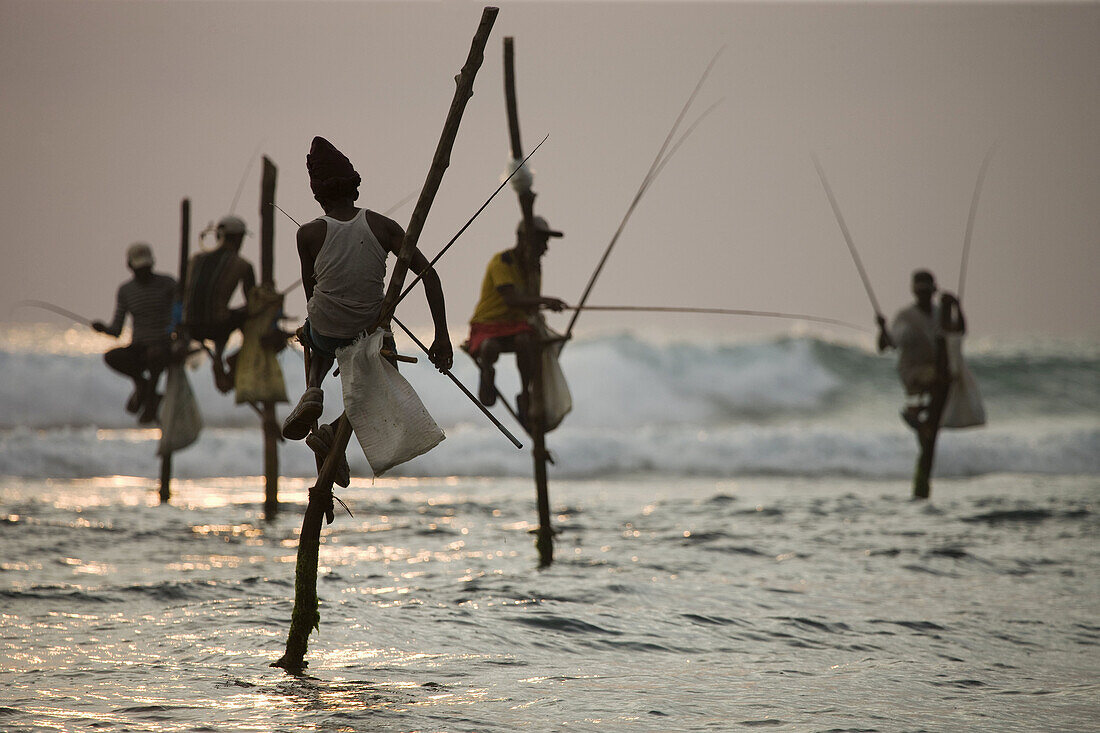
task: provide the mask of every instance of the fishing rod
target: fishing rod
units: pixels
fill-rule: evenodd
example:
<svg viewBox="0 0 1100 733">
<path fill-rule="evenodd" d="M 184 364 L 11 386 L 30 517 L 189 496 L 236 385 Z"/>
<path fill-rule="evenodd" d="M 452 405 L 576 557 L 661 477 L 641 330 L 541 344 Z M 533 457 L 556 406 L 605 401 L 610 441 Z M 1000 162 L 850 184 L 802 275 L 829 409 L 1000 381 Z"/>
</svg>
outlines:
<svg viewBox="0 0 1100 733">
<path fill-rule="evenodd" d="M 13 305 L 12 310 L 21 307 L 34 307 L 43 309 L 68 318 L 78 323 L 91 327 L 93 321 L 74 312 L 43 300 L 28 299 L 18 301 Z"/>
<path fill-rule="evenodd" d="M 715 55 L 707 66 L 682 108 L 653 161 L 616 231 L 598 263 L 583 292 L 578 304 L 578 309 L 574 312 L 564 335 L 566 339 L 570 338 L 577 319 L 616 242 L 635 208 L 655 174 L 668 147 L 687 112 L 724 49 L 724 45 Z"/>
<path fill-rule="evenodd" d="M 851 255 L 874 309 L 876 318 L 880 320 L 884 319 L 878 302 L 873 292 L 870 282 L 838 205 L 826 178 L 824 171 L 816 155 L 810 154 L 816 168 L 828 199 Z"/>
<path fill-rule="evenodd" d="M 254 151 L 246 167 L 238 186 L 229 211 L 230 215 L 234 214 L 236 206 L 243 191 L 244 185 L 251 170 L 259 156 L 263 145 L 263 140 Z"/>
<path fill-rule="evenodd" d="M 996 147 L 994 144 L 987 153 L 982 163 L 977 179 L 970 207 L 964 240 L 957 293 L 957 298 L 961 303 L 965 282 L 972 234 L 978 202 L 986 173 Z"/>
<path fill-rule="evenodd" d="M 517 448 L 522 449 L 523 445 L 457 378 L 453 374 L 449 369 L 438 368 L 440 372 L 448 377 L 479 409 Z M 395 316 L 391 316 L 392 322 L 399 326 L 410 339 L 428 356 L 429 348 L 421 341 L 403 324 Z"/>
<path fill-rule="evenodd" d="M 622 306 L 614 305 L 600 306 L 586 305 L 585 310 L 611 312 L 647 312 L 690 313 L 724 315 L 748 316 L 798 320 L 840 326 L 866 332 L 871 332 L 869 328 L 841 320 L 804 314 L 739 309 L 685 307 L 655 306 Z M 578 310 L 580 306 L 566 306 L 564 310 Z"/>
</svg>

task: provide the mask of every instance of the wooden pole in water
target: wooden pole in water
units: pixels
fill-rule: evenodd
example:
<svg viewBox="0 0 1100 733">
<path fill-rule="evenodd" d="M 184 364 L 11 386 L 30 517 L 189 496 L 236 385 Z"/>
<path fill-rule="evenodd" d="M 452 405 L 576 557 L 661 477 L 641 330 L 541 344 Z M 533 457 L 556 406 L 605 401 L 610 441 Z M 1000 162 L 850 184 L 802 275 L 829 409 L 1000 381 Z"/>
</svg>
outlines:
<svg viewBox="0 0 1100 733">
<path fill-rule="evenodd" d="M 277 172 L 277 168 L 271 160 L 264 155 L 261 185 L 260 216 L 261 220 L 261 251 L 260 256 L 261 284 L 274 291 L 274 206 Z M 261 406 L 263 434 L 265 493 L 264 510 L 265 518 L 270 519 L 278 513 L 278 487 L 279 467 L 278 442 L 280 435 L 280 428 L 276 419 L 275 402 L 270 400 L 264 400 Z"/>
<path fill-rule="evenodd" d="M 530 383 L 521 385 L 526 398 L 526 428 L 532 439 L 532 452 L 539 524 L 535 534 L 540 567 L 547 567 L 553 562 L 553 535 L 548 494 L 547 457 L 545 442 L 545 403 L 543 391 L 542 360 L 544 345 L 541 341 L 541 334 L 537 334 L 531 354 L 527 354 Z M 536 297 L 541 296 L 541 263 L 539 257 L 531 255 L 529 242 L 533 227 L 535 193 L 528 185 L 517 191 L 524 224 L 524 238 L 521 244 L 521 262 L 524 268 L 527 294 Z M 523 156 L 515 88 L 514 61 L 514 39 L 507 36 L 504 40 L 504 75 L 505 95 L 512 160 L 521 160 Z"/>
<path fill-rule="evenodd" d="M 180 215 L 179 277 L 177 283 L 177 302 L 182 301 L 184 284 L 189 257 L 190 219 L 190 201 L 187 197 L 181 200 Z M 171 453 L 166 453 L 161 457 L 159 498 L 162 504 L 168 503 L 170 496 L 171 468 Z"/>
<path fill-rule="evenodd" d="M 930 481 L 934 460 L 936 444 L 950 385 L 950 376 L 946 343 L 943 335 L 936 338 L 936 380 L 931 390 L 930 399 L 925 420 L 918 425 L 917 432 L 919 451 L 913 481 L 913 499 L 929 499 L 931 492 L 931 485 Z"/>
<path fill-rule="evenodd" d="M 344 413 L 337 420 L 333 445 L 321 468 L 316 485 L 311 488 L 301 531 L 296 565 L 295 602 L 284 656 L 272 664 L 295 674 L 300 673 L 308 665 L 304 659 L 310 632 L 320 624 L 316 581 L 322 519 L 332 506 L 332 487 L 339 458 L 346 451 L 353 429 Z M 483 60 L 484 48 L 498 12 L 496 7 L 485 7 L 468 56 L 456 80 L 456 89 L 428 175 L 412 216 L 381 309 L 382 321 L 388 321 L 401 292 L 411 256 L 450 159 L 450 154 L 466 104 L 473 93 L 473 82 Z"/>
</svg>

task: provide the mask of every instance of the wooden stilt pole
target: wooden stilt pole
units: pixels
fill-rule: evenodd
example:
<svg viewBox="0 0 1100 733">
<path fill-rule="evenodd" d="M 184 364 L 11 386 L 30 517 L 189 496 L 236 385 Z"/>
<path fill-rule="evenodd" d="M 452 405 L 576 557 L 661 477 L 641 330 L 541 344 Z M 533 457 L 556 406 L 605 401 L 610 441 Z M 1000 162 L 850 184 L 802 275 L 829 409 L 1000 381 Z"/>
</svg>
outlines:
<svg viewBox="0 0 1100 733">
<path fill-rule="evenodd" d="M 343 413 L 336 423 L 333 445 L 323 464 L 315 486 L 310 489 L 308 503 L 303 520 L 296 565 L 295 602 L 284 656 L 272 664 L 296 674 L 305 669 L 307 663 L 304 659 L 310 632 L 320 624 L 316 581 L 322 517 L 332 508 L 332 488 L 339 457 L 345 453 L 352 434 L 351 424 Z M 484 48 L 498 12 L 496 7 L 485 7 L 468 56 L 456 80 L 456 89 L 428 175 L 413 213 L 381 307 L 382 321 L 388 321 L 402 290 L 413 251 L 450 159 L 450 155 L 466 104 L 473 93 L 473 82 L 483 60 Z"/>
<path fill-rule="evenodd" d="M 180 249 L 179 254 L 179 277 L 177 283 L 177 302 L 182 300 L 189 256 L 190 220 L 190 201 L 187 197 L 181 201 Z M 166 453 L 161 457 L 159 499 L 162 504 L 168 503 L 170 499 L 170 488 L 172 465 L 172 453 Z"/>
<path fill-rule="evenodd" d="M 553 562 L 553 534 L 548 493 L 547 454 L 545 443 L 545 403 L 543 391 L 542 360 L 544 345 L 539 334 L 532 345 L 530 353 L 526 356 L 529 382 L 522 385 L 526 404 L 525 427 L 532 438 L 532 452 L 539 524 L 535 534 L 540 567 L 547 567 Z M 541 295 L 541 263 L 539 257 L 531 255 L 528 240 L 533 228 L 535 193 L 528 186 L 517 192 L 524 222 L 525 237 L 521 249 L 527 295 L 537 297 Z M 512 158 L 520 161 L 523 157 L 515 89 L 513 38 L 504 38 L 504 77 L 506 106 Z"/>
<path fill-rule="evenodd" d="M 941 336 L 936 339 L 937 360 L 936 365 L 937 380 L 931 391 L 930 400 L 925 421 L 921 423 L 917 431 L 919 450 L 913 481 L 913 499 L 929 499 L 931 492 L 930 480 L 933 467 L 936 443 L 950 385 L 950 378 L 945 339 Z"/>
<path fill-rule="evenodd" d="M 260 214 L 261 222 L 261 251 L 260 256 L 261 284 L 274 290 L 274 204 L 277 173 L 277 168 L 271 160 L 264 155 L 261 188 Z M 274 401 L 267 400 L 261 403 L 263 439 L 265 493 L 264 514 L 267 519 L 273 518 L 278 512 L 278 487 L 279 467 L 278 444 L 280 429 L 276 417 Z"/>
</svg>

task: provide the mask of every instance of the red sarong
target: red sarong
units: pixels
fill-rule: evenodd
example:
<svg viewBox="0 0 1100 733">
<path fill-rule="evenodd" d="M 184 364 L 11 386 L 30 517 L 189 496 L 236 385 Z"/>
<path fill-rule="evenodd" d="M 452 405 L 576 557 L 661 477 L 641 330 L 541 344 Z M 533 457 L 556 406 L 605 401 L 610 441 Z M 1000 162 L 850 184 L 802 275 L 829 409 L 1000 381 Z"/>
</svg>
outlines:
<svg viewBox="0 0 1100 733">
<path fill-rule="evenodd" d="M 534 331 L 533 327 L 526 321 L 511 321 L 507 322 L 470 323 L 470 332 L 466 348 L 471 355 L 476 355 L 482 343 L 488 338 L 501 338 Z"/>
</svg>

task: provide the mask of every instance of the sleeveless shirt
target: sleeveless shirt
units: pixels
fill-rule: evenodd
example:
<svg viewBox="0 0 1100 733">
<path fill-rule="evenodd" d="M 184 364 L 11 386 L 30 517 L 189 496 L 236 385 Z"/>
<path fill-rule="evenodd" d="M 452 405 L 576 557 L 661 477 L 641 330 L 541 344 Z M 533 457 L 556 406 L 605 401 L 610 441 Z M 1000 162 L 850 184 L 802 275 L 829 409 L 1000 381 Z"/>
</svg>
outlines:
<svg viewBox="0 0 1100 733">
<path fill-rule="evenodd" d="M 307 313 L 311 328 L 326 336 L 341 338 L 352 338 L 373 326 L 379 314 L 383 295 L 387 253 L 366 223 L 365 210 L 360 209 L 354 218 L 345 222 L 326 216 L 318 218 L 326 223 L 326 237 L 315 261 L 314 267 L 316 282 L 313 293 L 307 304 Z"/>
</svg>

